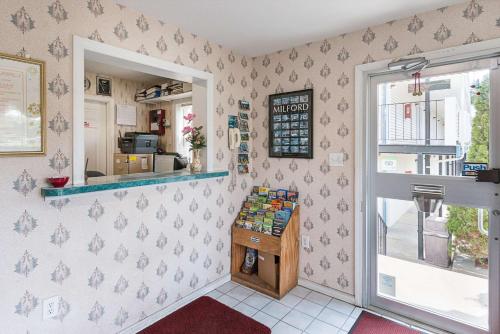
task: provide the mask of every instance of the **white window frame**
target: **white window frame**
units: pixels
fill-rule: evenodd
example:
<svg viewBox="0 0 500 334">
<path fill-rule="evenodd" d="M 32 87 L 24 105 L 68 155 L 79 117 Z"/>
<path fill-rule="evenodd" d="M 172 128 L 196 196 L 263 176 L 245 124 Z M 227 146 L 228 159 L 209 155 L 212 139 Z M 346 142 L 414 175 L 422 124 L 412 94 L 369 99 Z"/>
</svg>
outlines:
<svg viewBox="0 0 500 334">
<path fill-rule="evenodd" d="M 190 100 L 180 100 L 173 104 L 174 115 L 175 123 L 174 131 L 175 145 L 175 151 L 178 153 L 186 153 L 184 152 L 178 152 L 179 138 L 182 137 L 183 145 L 184 147 L 186 144 L 185 136 L 180 133 L 178 135 L 177 131 L 180 129 L 182 132 L 182 129 L 178 128 L 179 122 L 186 123 L 184 120 L 180 120 L 178 117 L 179 115 L 179 111 L 184 107 L 188 105 L 192 105 L 192 101 Z M 189 158 L 189 154 L 186 154 L 185 157 Z"/>
<path fill-rule="evenodd" d="M 206 162 L 207 170 L 212 170 L 214 166 L 215 151 L 214 128 L 214 75 L 210 73 L 138 53 L 133 51 L 98 42 L 74 35 L 73 40 L 73 175 L 72 180 L 74 184 L 85 184 L 84 117 L 84 103 L 85 95 L 84 88 L 85 68 L 84 63 L 86 57 L 104 63 L 128 68 L 132 70 L 192 83 L 193 87 L 193 97 L 197 94 L 197 99 L 193 99 L 193 103 L 200 103 L 200 109 L 207 111 L 200 118 L 206 132 L 207 145 L 206 150 Z"/>
</svg>

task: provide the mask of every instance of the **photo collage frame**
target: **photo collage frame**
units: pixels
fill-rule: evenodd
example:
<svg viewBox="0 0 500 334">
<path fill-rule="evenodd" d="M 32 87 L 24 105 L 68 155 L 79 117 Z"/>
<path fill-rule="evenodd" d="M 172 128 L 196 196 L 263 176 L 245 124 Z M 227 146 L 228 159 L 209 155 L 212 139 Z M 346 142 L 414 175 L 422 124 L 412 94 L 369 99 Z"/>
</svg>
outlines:
<svg viewBox="0 0 500 334">
<path fill-rule="evenodd" d="M 313 159 L 313 129 L 312 125 L 313 121 L 313 89 L 308 89 L 299 91 L 276 94 L 269 96 L 269 157 L 288 158 L 298 158 Z"/>
</svg>

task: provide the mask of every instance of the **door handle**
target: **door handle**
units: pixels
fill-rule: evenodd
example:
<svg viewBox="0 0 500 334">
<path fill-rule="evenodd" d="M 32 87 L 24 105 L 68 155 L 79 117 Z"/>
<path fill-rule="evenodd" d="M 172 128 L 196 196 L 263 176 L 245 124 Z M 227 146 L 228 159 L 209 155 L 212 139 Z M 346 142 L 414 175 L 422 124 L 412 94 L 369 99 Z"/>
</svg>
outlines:
<svg viewBox="0 0 500 334">
<path fill-rule="evenodd" d="M 492 169 L 490 170 L 479 170 L 477 171 L 476 182 L 489 182 L 493 183 L 498 184 L 500 183 L 500 169 Z"/>
<path fill-rule="evenodd" d="M 492 214 L 495 216 L 500 216 L 500 210 L 496 210 L 496 209 L 492 211 Z"/>
</svg>

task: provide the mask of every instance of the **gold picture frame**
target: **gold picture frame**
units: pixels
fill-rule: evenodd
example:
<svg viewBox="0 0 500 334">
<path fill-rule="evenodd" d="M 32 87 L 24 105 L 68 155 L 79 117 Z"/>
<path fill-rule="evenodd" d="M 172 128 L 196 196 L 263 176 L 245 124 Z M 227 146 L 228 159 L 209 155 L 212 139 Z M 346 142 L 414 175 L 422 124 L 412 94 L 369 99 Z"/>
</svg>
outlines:
<svg viewBox="0 0 500 334">
<path fill-rule="evenodd" d="M 19 156 L 37 156 L 46 154 L 46 97 L 45 74 L 45 65 L 44 61 L 8 54 L 0 52 L 0 157 Z"/>
</svg>

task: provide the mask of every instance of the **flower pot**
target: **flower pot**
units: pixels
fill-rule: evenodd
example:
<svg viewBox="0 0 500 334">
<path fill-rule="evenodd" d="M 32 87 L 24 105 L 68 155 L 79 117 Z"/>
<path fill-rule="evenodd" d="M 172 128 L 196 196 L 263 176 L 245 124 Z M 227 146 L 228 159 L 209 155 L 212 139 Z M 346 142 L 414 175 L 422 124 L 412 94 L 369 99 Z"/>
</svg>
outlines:
<svg viewBox="0 0 500 334">
<path fill-rule="evenodd" d="M 199 172 L 202 170 L 201 153 L 201 149 L 193 149 L 192 152 L 191 171 L 192 172 Z"/>
</svg>

